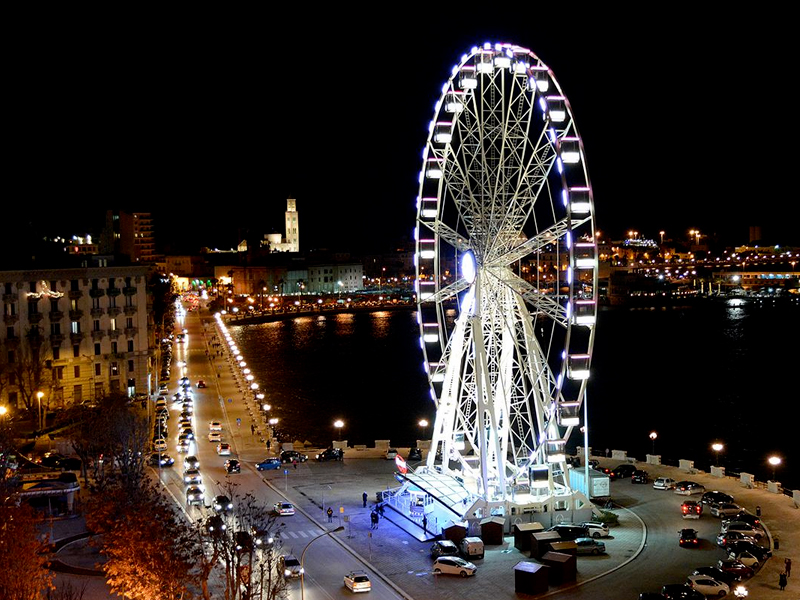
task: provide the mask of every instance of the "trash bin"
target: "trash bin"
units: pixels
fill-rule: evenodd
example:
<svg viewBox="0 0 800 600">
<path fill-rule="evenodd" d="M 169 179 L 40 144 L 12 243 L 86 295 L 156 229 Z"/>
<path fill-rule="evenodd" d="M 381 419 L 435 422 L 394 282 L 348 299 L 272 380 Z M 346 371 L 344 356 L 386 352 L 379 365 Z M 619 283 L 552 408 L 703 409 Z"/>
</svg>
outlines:
<svg viewBox="0 0 800 600">
<path fill-rule="evenodd" d="M 773 541 L 774 549 L 777 550 L 780 548 L 780 542 L 779 537 L 775 536 L 773 539 Z"/>
</svg>

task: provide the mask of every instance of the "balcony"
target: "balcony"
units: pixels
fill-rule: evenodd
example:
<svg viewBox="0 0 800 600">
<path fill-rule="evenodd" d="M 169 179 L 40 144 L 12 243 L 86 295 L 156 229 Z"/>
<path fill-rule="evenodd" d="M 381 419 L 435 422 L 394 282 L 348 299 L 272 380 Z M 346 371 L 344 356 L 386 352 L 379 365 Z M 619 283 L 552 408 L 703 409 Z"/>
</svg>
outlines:
<svg viewBox="0 0 800 600">
<path fill-rule="evenodd" d="M 107 309 L 107 314 L 108 312 L 109 317 L 114 318 L 120 315 L 122 311 L 120 307 L 112 306 Z"/>
<path fill-rule="evenodd" d="M 70 310 L 69 313 L 69 319 L 72 321 L 78 321 L 83 318 L 84 314 L 82 310 Z"/>
<path fill-rule="evenodd" d="M 90 311 L 90 315 L 95 318 L 98 318 L 103 316 L 105 312 L 106 311 L 102 308 L 92 308 Z"/>
<path fill-rule="evenodd" d="M 125 336 L 129 338 L 133 337 L 133 336 L 137 333 L 138 329 L 137 327 L 126 327 L 124 330 Z"/>
<path fill-rule="evenodd" d="M 122 332 L 118 329 L 109 329 L 107 332 L 109 337 L 112 339 L 116 339 L 120 337 L 121 333 Z"/>
<path fill-rule="evenodd" d="M 4 321 L 7 326 L 11 326 L 15 324 L 19 321 L 19 315 L 17 314 L 7 314 L 5 315 L 4 316 Z"/>
<path fill-rule="evenodd" d="M 67 294 L 69 299 L 71 300 L 75 300 L 79 299 L 83 297 L 83 291 L 81 290 L 69 290 Z"/>
<path fill-rule="evenodd" d="M 137 287 L 127 286 L 123 288 L 123 294 L 127 296 L 132 296 L 136 295 L 137 291 Z"/>
<path fill-rule="evenodd" d="M 36 324 L 40 322 L 42 320 L 44 315 L 41 313 L 35 312 L 37 313 L 29 313 L 28 316 L 28 322 L 31 324 Z"/>
<path fill-rule="evenodd" d="M 64 312 L 62 311 L 50 311 L 49 314 L 49 318 L 51 322 L 56 322 L 61 321 L 64 317 Z"/>
<path fill-rule="evenodd" d="M 118 288 L 108 288 L 106 292 L 108 296 L 115 297 L 120 295 L 121 290 Z"/>
<path fill-rule="evenodd" d="M 124 314 L 127 316 L 131 316 L 136 314 L 137 310 L 137 306 L 133 305 L 129 305 L 131 306 L 125 306 L 124 309 Z"/>
<path fill-rule="evenodd" d="M 16 302 L 18 298 L 16 294 L 4 293 L 2 297 L 3 302 L 6 303 L 11 303 Z"/>
<path fill-rule="evenodd" d="M 59 333 L 57 334 L 50 334 L 49 338 L 52 347 L 58 347 L 64 342 L 65 338 L 64 334 Z"/>
<path fill-rule="evenodd" d="M 91 335 L 92 339 L 95 341 L 101 341 L 105 336 L 105 332 L 102 330 L 92 330 Z"/>
<path fill-rule="evenodd" d="M 73 345 L 78 344 L 82 341 L 84 337 L 84 333 L 80 332 L 76 333 L 70 333 L 70 339 Z"/>
<path fill-rule="evenodd" d="M 90 289 L 89 294 L 91 298 L 99 298 L 105 295 L 105 290 L 101 288 L 94 288 Z"/>
</svg>

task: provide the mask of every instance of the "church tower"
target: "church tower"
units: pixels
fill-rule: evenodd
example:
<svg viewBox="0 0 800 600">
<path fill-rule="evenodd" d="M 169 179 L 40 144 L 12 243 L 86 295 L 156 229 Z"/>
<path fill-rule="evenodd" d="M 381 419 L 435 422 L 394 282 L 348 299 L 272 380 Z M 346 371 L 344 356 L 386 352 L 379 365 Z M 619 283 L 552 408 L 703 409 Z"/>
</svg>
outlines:
<svg viewBox="0 0 800 600">
<path fill-rule="evenodd" d="M 296 208 L 296 199 L 287 199 L 287 209 L 285 215 L 285 240 L 288 252 L 299 252 L 299 231 L 298 214 Z"/>
</svg>

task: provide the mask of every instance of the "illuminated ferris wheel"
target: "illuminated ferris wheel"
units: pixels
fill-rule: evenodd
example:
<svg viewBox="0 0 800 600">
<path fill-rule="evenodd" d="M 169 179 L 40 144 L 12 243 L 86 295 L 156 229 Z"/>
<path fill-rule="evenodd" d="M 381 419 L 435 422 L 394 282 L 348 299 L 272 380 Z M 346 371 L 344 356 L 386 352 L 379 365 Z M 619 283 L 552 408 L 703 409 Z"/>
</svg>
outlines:
<svg viewBox="0 0 800 600">
<path fill-rule="evenodd" d="M 570 106 L 551 70 L 529 50 L 511 44 L 486 45 L 472 50 L 454 68 L 437 103 L 423 155 L 415 230 L 418 317 L 425 365 L 437 410 L 427 468 L 454 475 L 485 501 L 505 500 L 522 488 L 541 494 L 552 494 L 566 483 L 556 475 L 564 471 L 566 441 L 575 427 L 580 426 L 593 345 L 597 306 L 597 258 L 593 198 L 583 147 Z"/>
</svg>

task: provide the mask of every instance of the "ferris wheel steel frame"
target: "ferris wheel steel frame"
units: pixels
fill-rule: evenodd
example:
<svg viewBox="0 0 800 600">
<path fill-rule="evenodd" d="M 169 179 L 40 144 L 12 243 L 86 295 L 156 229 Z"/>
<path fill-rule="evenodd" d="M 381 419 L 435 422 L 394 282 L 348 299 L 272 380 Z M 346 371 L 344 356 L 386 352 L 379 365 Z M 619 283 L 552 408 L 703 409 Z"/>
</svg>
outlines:
<svg viewBox="0 0 800 600">
<path fill-rule="evenodd" d="M 477 497 L 489 502 L 503 502 L 525 493 L 537 497 L 570 494 L 566 473 L 565 445 L 574 428 L 581 424 L 596 324 L 598 267 L 593 197 L 582 142 L 569 104 L 551 70 L 528 49 L 509 44 L 487 44 L 464 55 L 441 90 L 422 157 L 416 219 L 416 292 L 421 346 L 436 413 L 429 453 L 423 469 L 453 475 Z"/>
</svg>

